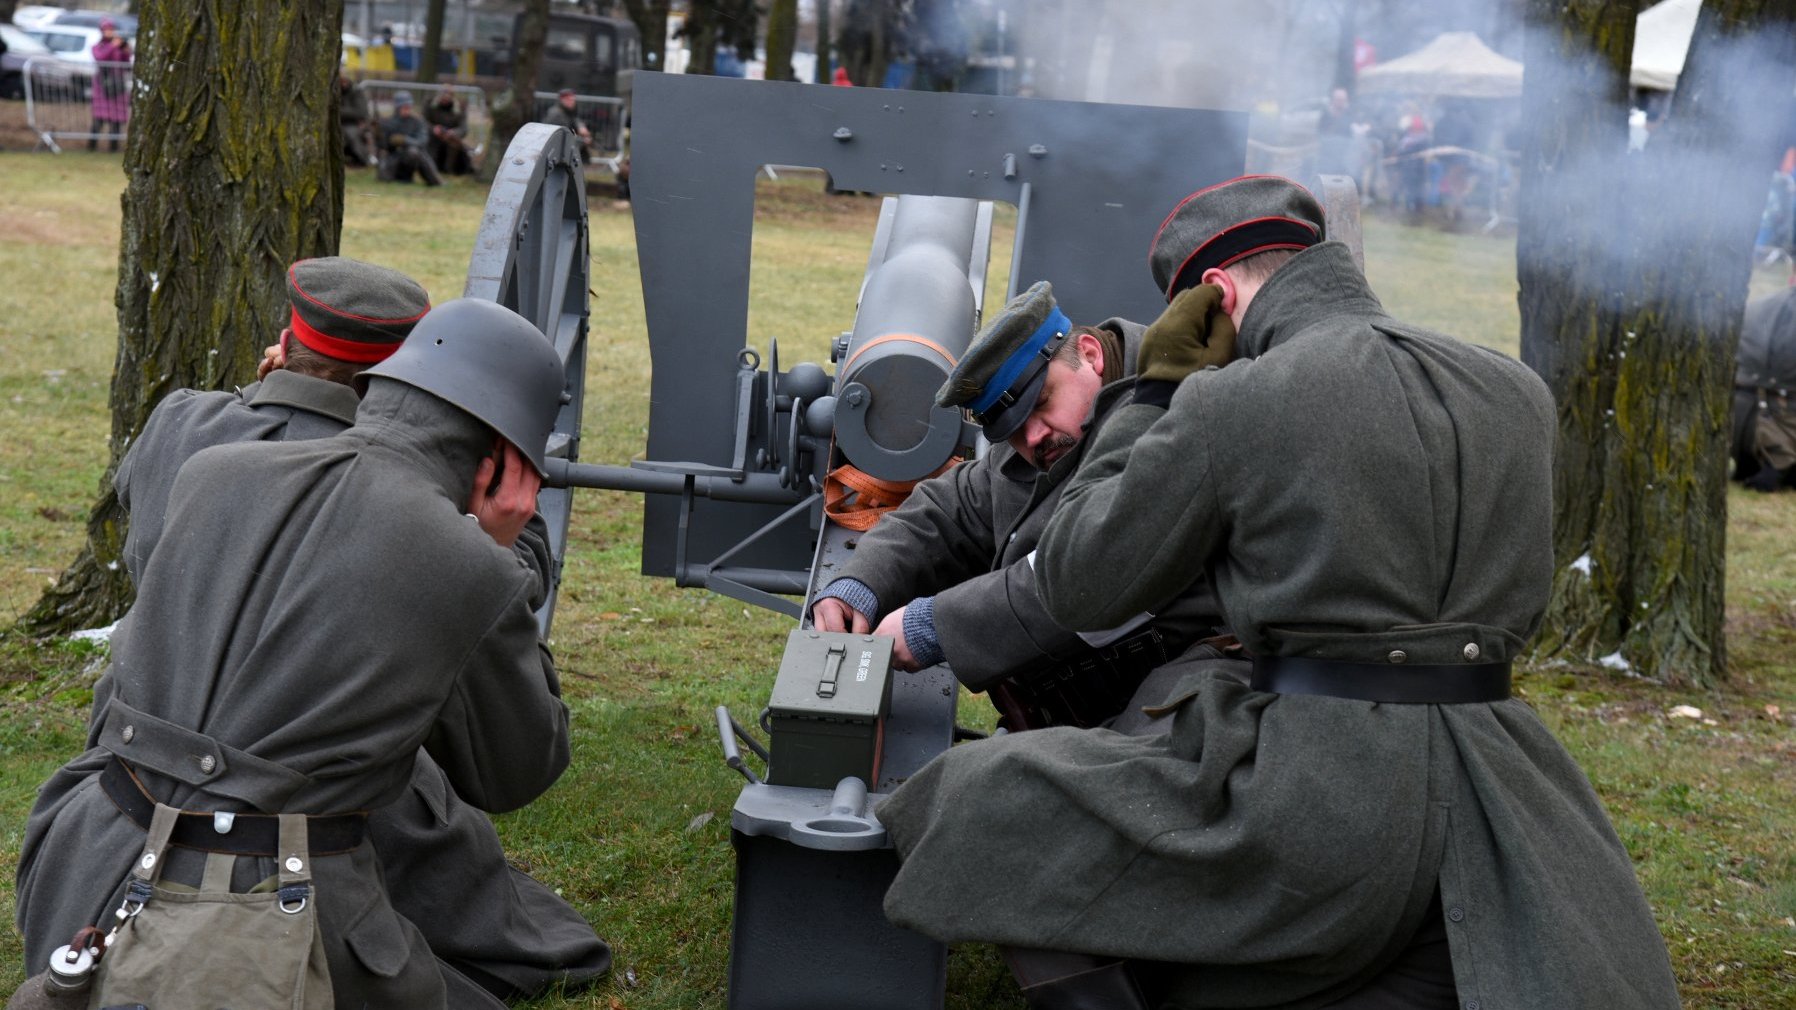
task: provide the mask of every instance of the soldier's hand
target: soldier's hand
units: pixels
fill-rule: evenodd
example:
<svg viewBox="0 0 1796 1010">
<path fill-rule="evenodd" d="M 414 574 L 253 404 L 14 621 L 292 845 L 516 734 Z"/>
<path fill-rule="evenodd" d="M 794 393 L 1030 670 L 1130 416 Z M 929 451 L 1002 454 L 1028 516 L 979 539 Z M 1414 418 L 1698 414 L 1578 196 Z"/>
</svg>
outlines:
<svg viewBox="0 0 1796 1010">
<path fill-rule="evenodd" d="M 283 369 L 286 361 L 282 344 L 278 342 L 265 348 L 262 360 L 258 363 L 256 376 L 258 381 L 264 379 L 271 371 Z"/>
<path fill-rule="evenodd" d="M 508 442 L 502 442 L 502 466 L 491 457 L 484 458 L 478 466 L 467 510 L 500 547 L 511 548 L 534 513 L 541 479 L 533 466 Z"/>
<path fill-rule="evenodd" d="M 812 607 L 812 625 L 819 631 L 867 634 L 872 626 L 870 619 L 865 615 L 850 607 L 841 599 L 833 597 L 820 598 Z"/>
<path fill-rule="evenodd" d="M 1234 359 L 1236 332 L 1231 318 L 1221 310 L 1222 292 L 1217 285 L 1200 285 L 1181 292 L 1154 323 L 1147 328 L 1138 357 L 1138 380 L 1181 382 L 1186 376 L 1210 366 L 1222 367 Z"/>
<path fill-rule="evenodd" d="M 894 640 L 892 664 L 895 668 L 906 671 L 916 671 L 919 667 L 905 637 L 903 622 L 908 605 L 889 614 L 883 618 L 873 633 L 882 636 L 890 637 Z"/>
</svg>

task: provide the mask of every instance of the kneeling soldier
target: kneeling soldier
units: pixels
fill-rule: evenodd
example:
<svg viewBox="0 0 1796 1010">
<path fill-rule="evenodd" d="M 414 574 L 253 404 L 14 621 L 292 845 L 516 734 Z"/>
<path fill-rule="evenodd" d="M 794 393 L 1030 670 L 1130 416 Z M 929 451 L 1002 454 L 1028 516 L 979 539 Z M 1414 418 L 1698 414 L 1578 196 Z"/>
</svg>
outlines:
<svg viewBox="0 0 1796 1010">
<path fill-rule="evenodd" d="M 259 381 L 235 391 L 176 390 L 159 403 L 118 468 L 113 484 L 130 517 L 123 559 L 135 582 L 161 538 L 171 488 L 182 465 L 203 448 L 237 442 L 276 442 L 327 437 L 353 425 L 359 400 L 354 377 L 393 354 L 430 307 L 425 289 L 399 271 L 341 257 L 300 260 L 288 270 L 289 317 L 259 370 Z M 452 987 L 472 988 L 464 977 L 500 998 L 538 994 L 558 982 L 570 985 L 594 981 L 610 968 L 610 951 L 581 914 L 543 885 L 511 866 L 487 814 L 462 801 L 428 753 L 420 750 L 410 788 L 391 804 L 371 813 L 368 828 L 396 911 L 419 927 L 435 955 L 457 971 L 445 975 Z M 489 502 L 482 512 L 481 527 L 493 534 L 522 517 L 527 520 L 511 549 L 542 583 L 529 602 L 540 605 L 550 564 L 547 530 L 529 497 Z M 108 676 L 97 683 L 89 746 L 96 746 L 112 684 Z M 480 923 L 454 913 L 461 902 L 488 910 Z"/>
<path fill-rule="evenodd" d="M 351 427 L 336 436 L 277 444 L 226 444 L 197 453 L 175 478 L 159 544 L 140 573 L 138 601 L 113 638 L 112 688 L 93 748 L 64 766 L 42 787 L 23 842 L 16 901 L 34 968 L 85 925 L 110 926 L 134 866 L 172 883 L 245 893 L 308 875 L 305 902 L 282 900 L 283 910 L 316 914 L 317 953 L 306 970 L 327 973 L 338 1006 L 445 1007 L 469 991 L 451 987 L 419 928 L 396 913 L 362 811 L 380 809 L 408 794 L 421 746 L 466 801 L 493 812 L 519 808 L 552 784 L 568 762 L 567 712 L 529 605 L 542 579 L 511 550 L 527 516 L 490 531 L 476 521 L 491 501 L 533 498 L 563 383 L 560 356 L 533 325 L 493 303 L 459 299 L 427 314 L 398 353 L 357 378 L 366 390 Z M 197 967 L 173 962 L 159 978 L 190 999 L 112 992 L 151 1005 L 199 1005 Z M 263 979 L 279 950 L 241 958 L 229 985 L 268 983 L 296 992 L 303 979 Z M 474 929 L 495 913 L 449 896 L 432 899 Z M 173 843 L 160 858 L 141 858 L 152 826 Z M 296 838 L 276 816 L 304 813 Z M 310 861 L 289 853 L 292 841 L 309 849 Z M 191 815 L 163 823 L 169 807 Z"/>
</svg>

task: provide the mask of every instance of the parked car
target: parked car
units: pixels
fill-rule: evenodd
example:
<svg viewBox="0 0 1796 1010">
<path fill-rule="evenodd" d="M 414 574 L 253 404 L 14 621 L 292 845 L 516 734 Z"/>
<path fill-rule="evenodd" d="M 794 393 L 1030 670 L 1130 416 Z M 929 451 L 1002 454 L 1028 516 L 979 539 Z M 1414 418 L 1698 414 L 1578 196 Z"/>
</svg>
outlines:
<svg viewBox="0 0 1796 1010">
<path fill-rule="evenodd" d="M 65 12 L 64 8 L 45 5 L 21 5 L 16 8 L 12 17 L 13 24 L 22 28 L 31 29 L 52 23 L 56 17 Z"/>
<path fill-rule="evenodd" d="M 4 41 L 6 52 L 0 55 L 0 99 L 18 99 L 24 97 L 23 71 L 29 61 L 34 75 L 34 88 L 39 89 L 40 98 L 46 93 L 41 90 L 46 83 L 56 84 L 60 96 L 85 97 L 92 72 L 91 64 L 84 72 L 67 61 L 60 59 L 45 45 L 30 33 L 12 25 L 0 24 L 0 41 Z"/>
<path fill-rule="evenodd" d="M 92 48 L 103 38 L 97 27 L 86 27 L 51 24 L 31 29 L 27 32 L 60 58 L 73 63 L 86 63 L 91 75 L 93 61 Z"/>
<path fill-rule="evenodd" d="M 103 20 L 112 20 L 118 33 L 128 39 L 134 39 L 138 30 L 138 20 L 135 16 L 127 14 L 115 14 L 103 11 L 81 9 L 60 11 L 50 23 L 56 25 L 74 27 L 85 27 L 97 29 Z"/>
</svg>

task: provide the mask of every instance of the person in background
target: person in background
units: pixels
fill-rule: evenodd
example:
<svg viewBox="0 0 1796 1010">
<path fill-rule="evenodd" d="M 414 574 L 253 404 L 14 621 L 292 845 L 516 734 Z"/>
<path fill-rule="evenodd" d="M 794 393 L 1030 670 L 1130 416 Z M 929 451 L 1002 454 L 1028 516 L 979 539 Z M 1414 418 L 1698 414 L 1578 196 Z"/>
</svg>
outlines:
<svg viewBox="0 0 1796 1010">
<path fill-rule="evenodd" d="M 473 167 L 465 146 L 467 131 L 467 119 L 465 111 L 455 100 L 453 93 L 447 90 L 440 90 L 425 111 L 424 116 L 430 127 L 428 149 L 431 157 L 441 171 L 451 175 L 464 175 L 472 173 Z"/>
<path fill-rule="evenodd" d="M 547 124 L 566 128 L 579 139 L 583 164 L 591 158 L 592 132 L 582 120 L 577 110 L 577 94 L 572 88 L 564 88 L 559 91 L 556 104 L 550 108 L 540 121 Z"/>
<path fill-rule="evenodd" d="M 378 162 L 372 152 L 372 114 L 366 90 L 340 73 L 337 79 L 339 107 L 338 113 L 345 163 L 349 167 L 372 167 Z"/>
<path fill-rule="evenodd" d="M 394 96 L 395 114 L 380 124 L 379 131 L 385 147 L 385 153 L 380 162 L 380 176 L 383 181 L 410 182 L 414 172 L 421 176 L 428 186 L 442 185 L 442 178 L 427 146 L 429 127 L 416 113 L 412 95 L 409 91 L 399 91 Z"/>
<path fill-rule="evenodd" d="M 91 48 L 96 67 L 91 94 L 92 118 L 88 149 L 96 151 L 99 138 L 103 133 L 110 135 L 109 149 L 116 152 L 129 115 L 132 53 L 130 42 L 117 33 L 116 24 L 111 18 L 103 18 L 99 23 L 102 39 Z"/>
</svg>

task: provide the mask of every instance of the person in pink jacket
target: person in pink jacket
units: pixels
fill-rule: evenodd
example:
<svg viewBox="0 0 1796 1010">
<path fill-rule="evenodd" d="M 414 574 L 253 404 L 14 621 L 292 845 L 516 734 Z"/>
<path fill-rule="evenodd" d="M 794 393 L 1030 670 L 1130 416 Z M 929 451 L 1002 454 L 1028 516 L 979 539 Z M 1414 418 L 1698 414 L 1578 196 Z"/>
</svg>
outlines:
<svg viewBox="0 0 1796 1010">
<path fill-rule="evenodd" d="M 129 114 L 132 52 L 129 41 L 117 34 L 116 25 L 109 17 L 100 22 L 101 40 L 93 45 L 92 52 L 96 67 L 91 96 L 93 121 L 88 142 L 88 150 L 96 150 L 101 133 L 111 134 L 110 149 L 116 152 Z"/>
</svg>

